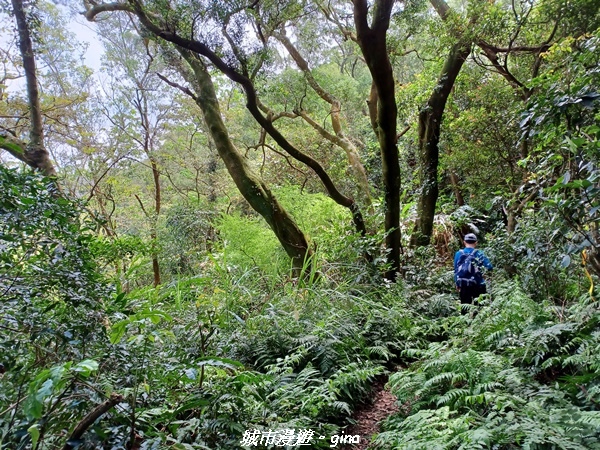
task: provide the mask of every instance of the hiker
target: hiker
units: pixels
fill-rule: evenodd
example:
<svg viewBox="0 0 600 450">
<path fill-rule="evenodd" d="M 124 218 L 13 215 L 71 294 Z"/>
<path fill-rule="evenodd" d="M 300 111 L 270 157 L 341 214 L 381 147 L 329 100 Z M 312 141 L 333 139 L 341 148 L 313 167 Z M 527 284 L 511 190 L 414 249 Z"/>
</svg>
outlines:
<svg viewBox="0 0 600 450">
<path fill-rule="evenodd" d="M 456 252 L 454 259 L 455 282 L 460 298 L 461 303 L 466 304 L 472 304 L 474 299 L 487 292 L 486 287 L 485 280 L 482 273 L 483 268 L 488 270 L 492 270 L 493 266 L 482 251 L 476 250 L 477 240 L 476 234 L 469 233 L 464 236 L 464 242 L 465 248 Z"/>
</svg>

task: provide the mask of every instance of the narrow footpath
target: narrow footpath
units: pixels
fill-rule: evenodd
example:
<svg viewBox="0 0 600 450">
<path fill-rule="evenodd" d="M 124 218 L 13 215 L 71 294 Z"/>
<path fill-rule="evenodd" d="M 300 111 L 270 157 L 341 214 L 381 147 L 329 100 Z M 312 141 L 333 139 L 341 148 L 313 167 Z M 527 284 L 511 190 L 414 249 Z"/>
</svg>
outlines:
<svg viewBox="0 0 600 450">
<path fill-rule="evenodd" d="M 342 449 L 347 450 L 366 450 L 372 436 L 380 431 L 379 423 L 389 416 L 399 411 L 396 397 L 383 387 L 388 380 L 375 384 L 373 395 L 374 400 L 371 404 L 359 409 L 354 413 L 353 418 L 357 423 L 345 431 L 345 435 L 360 435 L 361 439 L 359 444 L 348 444 Z"/>
</svg>

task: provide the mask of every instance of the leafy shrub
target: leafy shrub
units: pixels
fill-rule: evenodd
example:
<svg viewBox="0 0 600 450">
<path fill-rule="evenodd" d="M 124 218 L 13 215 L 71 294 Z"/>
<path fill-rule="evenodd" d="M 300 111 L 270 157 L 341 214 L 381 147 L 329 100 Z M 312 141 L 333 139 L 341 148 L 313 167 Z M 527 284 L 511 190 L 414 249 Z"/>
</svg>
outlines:
<svg viewBox="0 0 600 450">
<path fill-rule="evenodd" d="M 268 273 L 286 272 L 289 268 L 289 260 L 273 233 L 261 219 L 229 215 L 222 215 L 216 222 L 222 244 L 222 251 L 219 257 L 224 259 L 221 264 L 230 267 L 242 273 L 247 270 L 256 267 L 262 271 Z"/>
<path fill-rule="evenodd" d="M 94 351 L 95 346 L 105 341 L 103 307 L 112 290 L 106 283 L 91 256 L 95 235 L 95 224 L 89 221 L 80 206 L 59 194 L 52 181 L 35 174 L 10 170 L 0 166 L 0 360 L 6 373 L 0 377 L 0 431 L 2 439 L 11 448 L 26 448 L 46 435 L 46 442 L 56 446 L 65 423 L 76 423 L 100 397 L 85 381 L 97 368 Z"/>
</svg>

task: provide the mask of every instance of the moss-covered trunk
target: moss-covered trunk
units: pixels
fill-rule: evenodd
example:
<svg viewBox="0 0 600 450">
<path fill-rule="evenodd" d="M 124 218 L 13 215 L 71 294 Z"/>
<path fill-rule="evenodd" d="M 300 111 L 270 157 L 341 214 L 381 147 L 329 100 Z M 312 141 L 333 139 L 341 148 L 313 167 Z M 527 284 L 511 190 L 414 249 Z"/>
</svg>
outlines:
<svg viewBox="0 0 600 450">
<path fill-rule="evenodd" d="M 435 211 L 436 204 L 439 192 L 438 177 L 439 147 L 439 139 L 442 120 L 447 100 L 456 79 L 463 65 L 471 50 L 471 42 L 459 42 L 453 46 L 447 58 L 437 83 L 427 103 L 420 111 L 418 127 L 419 141 L 419 153 L 421 169 L 421 192 L 417 206 L 417 218 L 411 239 L 411 246 L 421 246 L 428 245 L 432 236 Z"/>
<path fill-rule="evenodd" d="M 222 119 L 219 104 L 211 77 L 202 61 L 190 52 L 180 49 L 181 53 L 192 68 L 194 75 L 194 79 L 190 80 L 194 86 L 197 95 L 195 101 L 201 109 L 211 136 L 219 154 L 238 189 L 254 210 L 260 214 L 266 221 L 291 259 L 296 273 L 310 260 L 311 252 L 306 237 L 286 210 L 281 206 L 268 188 L 256 173 L 250 167 L 247 160 L 232 143 Z"/>
</svg>

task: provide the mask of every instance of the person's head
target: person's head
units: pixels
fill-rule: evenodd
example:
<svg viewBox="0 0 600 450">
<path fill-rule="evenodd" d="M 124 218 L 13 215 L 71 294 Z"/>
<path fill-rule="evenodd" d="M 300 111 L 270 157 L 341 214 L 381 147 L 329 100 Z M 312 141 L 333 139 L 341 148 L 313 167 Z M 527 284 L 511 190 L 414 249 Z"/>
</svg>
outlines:
<svg viewBox="0 0 600 450">
<path fill-rule="evenodd" d="M 474 233 L 469 233 L 464 236 L 464 242 L 465 246 L 471 248 L 475 248 L 477 244 L 477 237 Z"/>
</svg>

